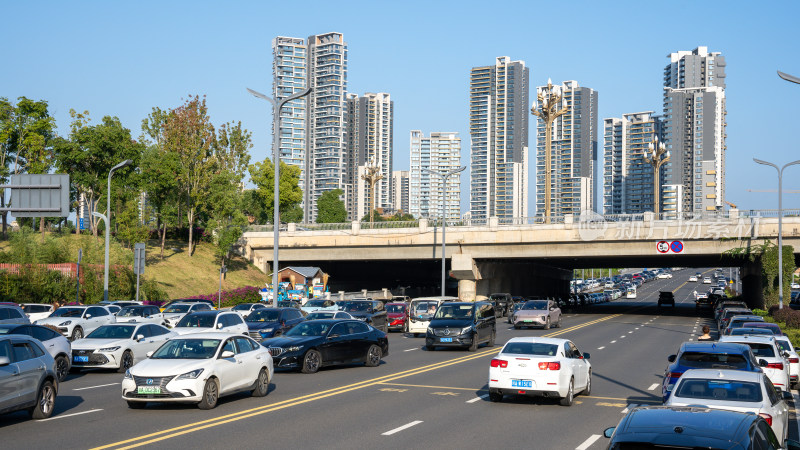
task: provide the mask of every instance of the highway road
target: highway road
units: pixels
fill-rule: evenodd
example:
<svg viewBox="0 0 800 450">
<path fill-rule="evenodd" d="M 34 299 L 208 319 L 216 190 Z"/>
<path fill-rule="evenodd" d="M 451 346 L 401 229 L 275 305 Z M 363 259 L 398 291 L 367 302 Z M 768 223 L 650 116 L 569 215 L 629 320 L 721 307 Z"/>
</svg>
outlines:
<svg viewBox="0 0 800 450">
<path fill-rule="evenodd" d="M 667 359 L 684 341 L 696 339 L 703 324 L 712 324 L 710 317 L 695 314 L 692 290 L 709 287 L 686 282 L 695 269 L 676 271 L 674 279 L 656 280 L 641 286 L 637 299 L 616 301 L 566 313 L 562 327 L 549 330 L 514 330 L 504 321 L 497 323 L 497 347 L 480 347 L 476 353 L 458 350 L 423 350 L 424 339 L 390 333 L 390 353 L 379 367 L 350 366 L 324 369 L 312 375 L 277 370 L 268 397 L 255 399 L 243 394 L 223 398 L 214 410 L 202 411 L 191 405 L 149 405 L 145 410 L 130 410 L 120 396 L 121 373 L 93 372 L 70 376 L 60 387 L 55 414 L 46 421 L 30 421 L 23 412 L 0 416 L 3 449 L 60 448 L 232 448 L 236 449 L 325 447 L 338 449 L 367 448 L 474 448 L 488 446 L 501 448 L 600 449 L 608 445 L 602 430 L 617 424 L 629 407 L 660 403 L 660 386 Z M 507 340 L 517 336 L 556 336 L 571 339 L 581 351 L 590 353 L 594 374 L 591 396 L 578 396 L 573 407 L 563 407 L 553 400 L 506 397 L 502 403 L 489 403 L 486 390 L 489 362 Z M 659 309 L 655 305 L 659 290 L 674 290 L 678 306 Z M 789 438 L 799 438 L 793 404 Z"/>
</svg>

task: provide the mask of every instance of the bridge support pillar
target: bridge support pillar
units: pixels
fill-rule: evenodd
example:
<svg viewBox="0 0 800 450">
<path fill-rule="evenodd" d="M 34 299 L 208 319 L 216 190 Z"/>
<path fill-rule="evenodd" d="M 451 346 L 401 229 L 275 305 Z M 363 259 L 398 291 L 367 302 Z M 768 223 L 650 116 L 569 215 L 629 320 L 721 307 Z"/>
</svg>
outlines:
<svg viewBox="0 0 800 450">
<path fill-rule="evenodd" d="M 572 277 L 572 270 L 526 262 L 479 262 L 479 267 L 482 278 L 477 284 L 476 295 L 488 296 L 493 293 L 510 293 L 514 295 L 525 296 L 534 295 L 566 298 L 569 294 L 569 283 Z"/>
<path fill-rule="evenodd" d="M 460 301 L 475 301 L 476 297 L 476 292 L 477 280 L 481 280 L 481 275 L 475 262 L 469 254 L 453 254 L 451 258 L 451 267 L 450 276 L 459 280 L 458 285 L 458 296 Z"/>
</svg>

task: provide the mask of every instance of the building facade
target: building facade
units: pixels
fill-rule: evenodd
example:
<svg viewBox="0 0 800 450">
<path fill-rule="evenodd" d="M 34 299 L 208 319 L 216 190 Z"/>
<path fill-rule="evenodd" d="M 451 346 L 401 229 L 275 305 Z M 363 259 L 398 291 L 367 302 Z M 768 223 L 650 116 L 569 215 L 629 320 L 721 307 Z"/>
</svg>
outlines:
<svg viewBox="0 0 800 450">
<path fill-rule="evenodd" d="M 526 217 L 528 213 L 528 191 L 527 168 L 528 163 L 529 79 L 529 70 L 524 61 L 513 61 L 508 57 L 497 57 L 494 65 L 471 68 L 470 77 L 470 137 L 471 141 L 470 202 L 471 218 L 484 219 L 494 216 L 501 218 Z"/>
<path fill-rule="evenodd" d="M 460 168 L 461 139 L 456 132 L 433 132 L 426 138 L 420 130 L 411 130 L 410 135 L 409 205 L 409 213 L 418 218 L 429 218 L 436 219 L 442 217 L 442 193 L 443 189 L 441 177 L 429 174 L 426 170 L 437 172 L 446 172 Z M 445 217 L 455 220 L 460 218 L 460 173 L 450 177 L 444 187 Z"/>
<path fill-rule="evenodd" d="M 671 155 L 671 161 L 661 167 L 664 174 L 664 212 L 705 212 L 722 210 L 724 205 L 724 180 L 726 141 L 726 102 L 725 89 L 726 67 L 725 58 L 718 52 L 709 52 L 707 48 L 702 46 L 690 51 L 681 51 L 669 54 L 670 62 L 664 69 L 663 116 L 664 124 L 664 142 Z"/>
<path fill-rule="evenodd" d="M 654 210 L 654 195 L 653 166 L 644 159 L 649 150 L 648 145 L 654 142 L 656 136 L 661 140 L 661 119 L 651 111 L 626 114 L 621 118 L 604 118 L 604 164 L 603 187 L 603 214 L 637 214 Z M 659 196 L 660 204 L 659 211 L 663 210 L 664 196 L 662 187 Z M 664 170 L 662 165 L 660 172 L 661 182 L 659 186 L 663 186 Z"/>
<path fill-rule="evenodd" d="M 393 193 L 394 197 L 393 204 L 394 210 L 397 212 L 401 211 L 405 214 L 409 213 L 409 171 L 393 171 L 392 179 L 393 187 Z"/>
<path fill-rule="evenodd" d="M 537 208 L 536 215 L 543 216 L 545 203 L 545 151 L 551 152 L 551 216 L 558 217 L 567 214 L 580 215 L 581 211 L 595 210 L 598 202 L 595 198 L 596 192 L 594 188 L 598 140 L 597 123 L 598 93 L 594 89 L 579 86 L 576 81 L 565 81 L 560 85 L 553 86 L 553 91 L 561 96 L 561 103 L 556 109 L 566 108 L 567 112 L 554 120 L 552 127 L 551 148 L 546 150 L 546 129 L 543 121 L 538 119 L 537 132 L 536 201 Z M 537 93 L 546 90 L 546 86 L 539 86 Z"/>
</svg>

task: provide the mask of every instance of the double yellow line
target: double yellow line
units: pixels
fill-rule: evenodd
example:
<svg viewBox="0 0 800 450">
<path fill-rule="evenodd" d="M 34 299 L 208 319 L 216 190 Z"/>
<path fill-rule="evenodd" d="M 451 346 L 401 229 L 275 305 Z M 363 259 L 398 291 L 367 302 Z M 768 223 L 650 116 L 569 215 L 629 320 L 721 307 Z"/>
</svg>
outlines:
<svg viewBox="0 0 800 450">
<path fill-rule="evenodd" d="M 356 390 L 365 388 L 458 364 L 496 354 L 500 352 L 501 347 L 488 349 L 461 357 L 359 382 L 286 400 L 273 404 L 250 409 L 181 426 L 172 428 L 94 448 L 93 450 L 97 450 L 113 448 L 120 449 L 128 449 L 146 445 L 190 433 L 291 407 Z M 621 316 L 621 314 L 614 314 L 547 334 L 542 337 L 555 337 L 582 328 Z"/>
</svg>

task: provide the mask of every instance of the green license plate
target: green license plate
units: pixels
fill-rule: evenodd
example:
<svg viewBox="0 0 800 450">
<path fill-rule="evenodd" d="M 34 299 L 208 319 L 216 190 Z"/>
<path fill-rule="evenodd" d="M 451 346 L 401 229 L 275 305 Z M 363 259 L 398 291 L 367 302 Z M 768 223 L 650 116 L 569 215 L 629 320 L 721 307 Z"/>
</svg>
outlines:
<svg viewBox="0 0 800 450">
<path fill-rule="evenodd" d="M 160 394 L 162 389 L 158 386 L 138 386 L 137 389 L 137 393 L 140 394 Z"/>
<path fill-rule="evenodd" d="M 533 322 L 534 321 L 530 319 L 526 319 L 526 320 L 523 321 L 527 323 Z"/>
</svg>

